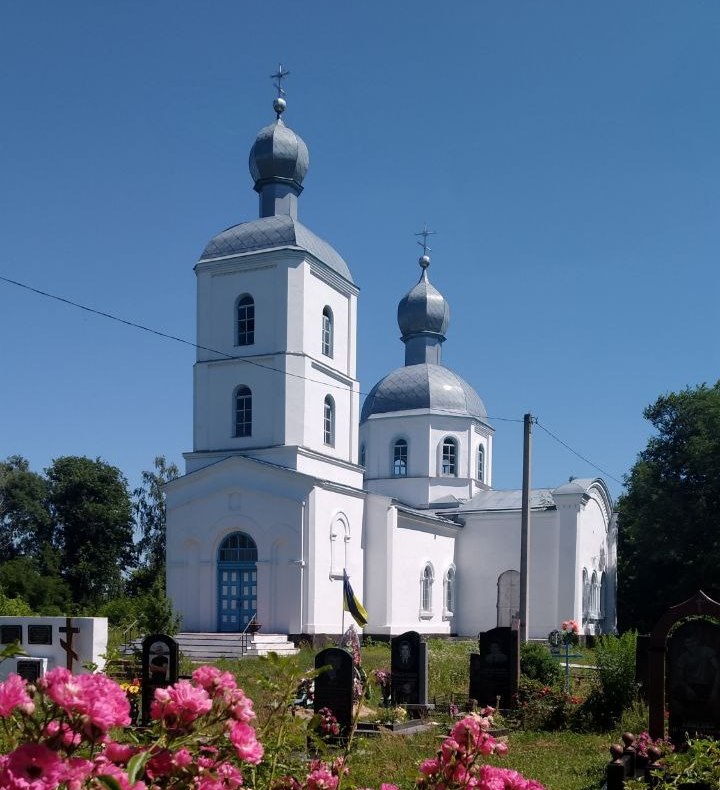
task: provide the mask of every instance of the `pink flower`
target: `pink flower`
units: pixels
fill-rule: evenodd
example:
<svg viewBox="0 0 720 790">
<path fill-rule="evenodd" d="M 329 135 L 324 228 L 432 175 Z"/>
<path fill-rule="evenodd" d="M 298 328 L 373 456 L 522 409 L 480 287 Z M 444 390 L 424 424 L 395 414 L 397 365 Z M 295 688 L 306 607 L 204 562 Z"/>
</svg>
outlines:
<svg viewBox="0 0 720 790">
<path fill-rule="evenodd" d="M 339 782 L 339 777 L 335 775 L 324 765 L 315 769 L 308 774 L 306 780 L 306 784 L 307 790 L 335 790 Z"/>
<path fill-rule="evenodd" d="M 251 699 L 246 696 L 242 689 L 235 688 L 226 696 L 229 713 L 234 719 L 245 722 L 251 722 L 256 716 L 253 710 L 253 703 Z"/>
<path fill-rule="evenodd" d="M 0 683 L 0 718 L 8 718 L 16 708 L 27 715 L 34 713 L 35 705 L 26 691 L 27 684 L 25 680 L 15 673 L 11 673 L 5 682 Z"/>
<path fill-rule="evenodd" d="M 68 723 L 55 720 L 51 720 L 45 727 L 42 732 L 43 736 L 47 739 L 47 744 L 50 748 L 57 749 L 61 746 L 68 747 L 78 746 L 82 739 L 81 734 L 73 729 Z"/>
<path fill-rule="evenodd" d="M 192 686 L 188 681 L 182 680 L 167 688 L 159 688 L 155 690 L 155 698 L 151 706 L 151 714 L 152 718 L 161 720 L 170 729 L 186 728 L 202 715 L 208 713 L 212 707 L 212 701 L 205 689 Z"/>
<path fill-rule="evenodd" d="M 240 721 L 233 721 L 229 726 L 229 737 L 235 748 L 240 759 L 251 764 L 257 764 L 261 761 L 264 751 L 262 745 L 257 741 L 254 729 L 244 722 Z"/>
<path fill-rule="evenodd" d="M 111 762 L 120 765 L 126 765 L 131 758 L 140 750 L 136 747 L 111 741 L 107 741 L 104 746 L 103 755 Z"/>
<path fill-rule="evenodd" d="M 379 790 L 399 790 L 398 786 L 394 785 L 395 784 L 382 783 L 381 785 L 381 789 Z"/>
<path fill-rule="evenodd" d="M 506 755 L 508 752 L 508 747 L 507 743 L 503 742 L 497 742 L 495 748 L 495 754 L 502 756 Z"/>
<path fill-rule="evenodd" d="M 54 751 L 41 744 L 24 744 L 8 755 L 3 765 L 0 774 L 0 786 L 5 790 L 53 790 L 57 787 L 64 768 L 63 762 Z"/>
<path fill-rule="evenodd" d="M 420 764 L 419 769 L 424 775 L 429 776 L 433 776 L 439 772 L 440 766 L 438 760 L 434 759 L 427 759 Z"/>
<path fill-rule="evenodd" d="M 236 689 L 236 681 L 230 672 L 222 672 L 215 667 L 206 665 L 198 668 L 192 673 L 192 678 L 195 683 L 205 690 L 214 698 L 223 696 Z"/>
<path fill-rule="evenodd" d="M 101 758 L 96 761 L 94 776 L 98 777 L 103 776 L 108 776 L 114 778 L 117 782 L 122 790 L 147 790 L 146 782 L 140 781 L 131 784 L 128 778 L 127 773 L 117 766 Z"/>
<path fill-rule="evenodd" d="M 86 780 L 93 773 L 93 763 L 88 760 L 82 758 L 72 757 L 64 765 L 62 774 L 59 781 L 66 784 L 68 790 L 81 790 Z"/>
</svg>

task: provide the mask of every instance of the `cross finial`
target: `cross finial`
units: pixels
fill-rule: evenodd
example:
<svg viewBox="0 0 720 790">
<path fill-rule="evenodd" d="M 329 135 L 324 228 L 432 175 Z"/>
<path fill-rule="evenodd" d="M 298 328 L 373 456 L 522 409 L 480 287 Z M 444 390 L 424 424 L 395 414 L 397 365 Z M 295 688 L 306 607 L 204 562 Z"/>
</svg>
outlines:
<svg viewBox="0 0 720 790">
<path fill-rule="evenodd" d="M 274 80 L 274 85 L 278 92 L 276 97 L 280 98 L 285 95 L 285 91 L 282 87 L 282 80 L 287 77 L 291 73 L 288 71 L 284 71 L 282 64 L 279 64 L 278 71 L 270 77 Z"/>
<path fill-rule="evenodd" d="M 282 80 L 288 76 L 291 72 L 283 70 L 282 64 L 279 64 L 278 71 L 270 77 L 274 80 L 274 85 L 277 90 L 277 95 L 273 102 L 273 107 L 276 113 L 278 120 L 286 107 L 286 102 L 283 97 L 286 93 L 282 86 Z"/>
<path fill-rule="evenodd" d="M 416 243 L 423 247 L 423 254 L 426 255 L 431 249 L 428 244 L 428 236 L 437 234 L 436 232 L 428 229 L 425 222 L 423 230 L 413 235 L 424 237 L 423 240 Z"/>
</svg>

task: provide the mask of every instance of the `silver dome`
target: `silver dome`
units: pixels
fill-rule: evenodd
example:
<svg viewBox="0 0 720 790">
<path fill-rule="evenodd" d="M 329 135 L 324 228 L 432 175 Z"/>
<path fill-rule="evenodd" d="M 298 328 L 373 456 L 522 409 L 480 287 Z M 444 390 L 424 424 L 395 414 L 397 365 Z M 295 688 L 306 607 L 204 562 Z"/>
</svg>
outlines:
<svg viewBox="0 0 720 790">
<path fill-rule="evenodd" d="M 415 334 L 428 332 L 445 336 L 449 322 L 449 304 L 442 295 L 430 282 L 427 276 L 426 266 L 424 267 L 420 280 L 403 298 L 398 305 L 397 318 L 403 339 Z"/>
<path fill-rule="evenodd" d="M 292 183 L 300 190 L 309 166 L 309 154 L 307 146 L 300 136 L 290 129 L 279 118 L 275 122 L 263 128 L 258 134 L 249 155 L 249 168 L 257 190 L 265 183 L 278 181 Z"/>
<path fill-rule="evenodd" d="M 305 250 L 349 282 L 353 282 L 349 267 L 337 251 L 328 243 L 314 234 L 297 220 L 288 215 L 273 215 L 231 227 L 216 235 L 207 245 L 199 260 L 203 261 L 267 249 L 289 247 Z"/>
<path fill-rule="evenodd" d="M 458 375 L 442 365 L 424 363 L 400 367 L 386 376 L 375 385 L 364 401 L 361 417 L 361 423 L 375 414 L 418 409 L 428 409 L 472 417 L 486 421 L 487 412 L 483 403 L 476 391 Z"/>
</svg>

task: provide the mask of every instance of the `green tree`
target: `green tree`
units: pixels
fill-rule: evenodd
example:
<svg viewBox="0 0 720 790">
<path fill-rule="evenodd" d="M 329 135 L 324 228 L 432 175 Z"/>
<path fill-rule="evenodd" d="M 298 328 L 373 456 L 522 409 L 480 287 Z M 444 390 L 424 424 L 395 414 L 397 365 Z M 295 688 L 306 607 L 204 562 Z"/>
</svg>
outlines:
<svg viewBox="0 0 720 790">
<path fill-rule="evenodd" d="M 49 508 L 47 480 L 41 475 L 30 471 L 28 462 L 25 458 L 15 455 L 0 463 L 0 552 L 5 558 L 26 554 L 36 557 L 42 556 L 44 546 L 52 545 L 53 537 L 53 526 Z"/>
<path fill-rule="evenodd" d="M 61 577 L 56 564 L 57 558 L 55 552 L 49 552 L 48 558 L 39 560 L 27 555 L 16 557 L 0 565 L 0 588 L 9 597 L 20 598 L 27 602 L 31 609 L 38 614 L 48 616 L 62 615 L 71 612 L 72 599 L 69 587 Z"/>
<path fill-rule="evenodd" d="M 62 575 L 71 588 L 74 601 L 83 606 L 96 606 L 108 597 L 117 596 L 122 590 L 125 576 L 135 563 L 136 554 L 133 539 L 132 507 L 126 480 L 119 470 L 99 459 L 93 460 L 83 457 L 67 456 L 56 459 L 46 471 L 49 487 L 49 498 L 61 558 L 60 563 Z"/>
<path fill-rule="evenodd" d="M 657 432 L 650 438 L 626 479 L 626 493 L 618 500 L 619 538 L 618 553 L 619 577 L 618 613 L 621 630 L 636 628 L 641 632 L 649 631 L 663 612 L 670 606 L 684 601 L 700 589 L 717 600 L 720 595 L 720 381 L 710 388 L 707 384 L 662 396 L 643 412 Z"/>
<path fill-rule="evenodd" d="M 166 508 L 163 487 L 165 483 L 178 477 L 180 473 L 178 467 L 173 463 L 168 464 L 164 456 L 159 456 L 154 459 L 154 468 L 150 471 L 142 471 L 142 485 L 133 491 L 133 510 L 138 530 L 141 536 L 138 545 L 141 563 L 148 571 L 149 587 L 156 576 L 164 574 L 166 545 Z"/>
</svg>

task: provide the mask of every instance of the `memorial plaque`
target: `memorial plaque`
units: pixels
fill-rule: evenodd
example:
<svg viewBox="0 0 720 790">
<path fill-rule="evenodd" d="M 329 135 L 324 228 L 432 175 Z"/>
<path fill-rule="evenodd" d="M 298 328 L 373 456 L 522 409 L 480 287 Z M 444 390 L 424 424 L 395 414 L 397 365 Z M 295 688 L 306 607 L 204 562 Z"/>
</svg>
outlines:
<svg viewBox="0 0 720 790">
<path fill-rule="evenodd" d="M 178 644 L 171 636 L 163 634 L 151 634 L 144 638 L 142 644 L 142 719 L 145 724 L 150 721 L 150 705 L 154 697 L 155 689 L 172 685 L 178 680 Z"/>
<path fill-rule="evenodd" d="M 479 634 L 480 653 L 470 655 L 470 673 L 469 696 L 477 701 L 478 705 L 482 707 L 487 706 L 508 708 L 512 706 L 514 697 L 517 692 L 519 676 L 519 632 L 508 627 L 499 627 Z"/>
<path fill-rule="evenodd" d="M 720 625 L 710 620 L 697 619 L 679 625 L 671 634 L 667 644 L 667 685 L 670 739 L 680 743 L 686 735 L 720 739 Z"/>
<path fill-rule="evenodd" d="M 22 627 L 19 625 L 2 625 L 0 628 L 0 644 L 11 644 L 15 642 L 18 642 L 22 644 Z"/>
<path fill-rule="evenodd" d="M 421 641 L 420 634 L 414 631 L 410 631 L 391 639 L 391 677 L 392 701 L 394 705 L 427 705 L 428 670 L 427 645 Z"/>
<path fill-rule="evenodd" d="M 44 624 L 42 625 L 28 625 L 28 644 L 51 645 L 52 643 L 52 626 L 48 624 Z"/>
<path fill-rule="evenodd" d="M 327 666 L 328 668 L 316 677 L 313 706 L 315 714 L 324 708 L 330 709 L 337 720 L 340 728 L 339 738 L 343 738 L 348 736 L 352 724 L 353 714 L 353 663 L 351 655 L 345 650 L 338 648 L 328 648 L 315 655 L 315 670 Z"/>
<path fill-rule="evenodd" d="M 42 662 L 37 660 L 18 660 L 16 666 L 16 673 L 22 678 L 31 683 L 35 683 L 42 675 Z"/>
</svg>

